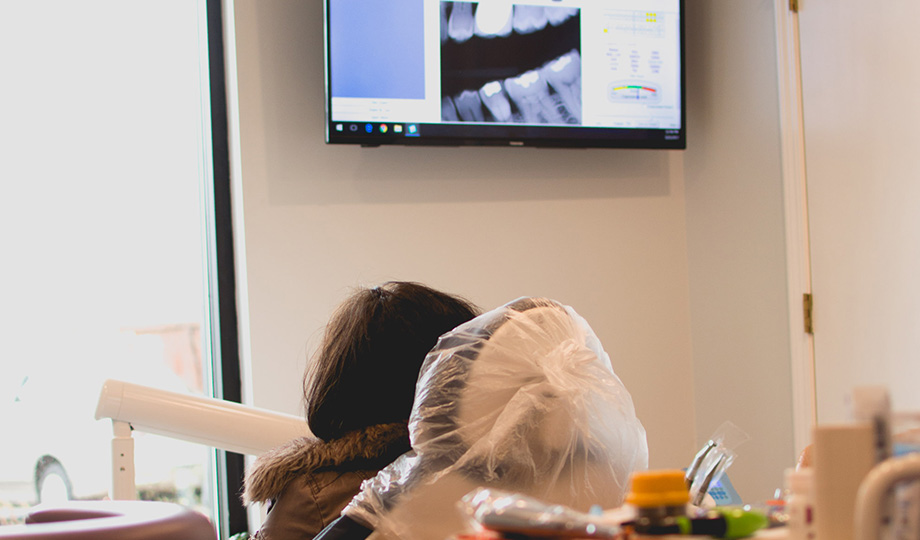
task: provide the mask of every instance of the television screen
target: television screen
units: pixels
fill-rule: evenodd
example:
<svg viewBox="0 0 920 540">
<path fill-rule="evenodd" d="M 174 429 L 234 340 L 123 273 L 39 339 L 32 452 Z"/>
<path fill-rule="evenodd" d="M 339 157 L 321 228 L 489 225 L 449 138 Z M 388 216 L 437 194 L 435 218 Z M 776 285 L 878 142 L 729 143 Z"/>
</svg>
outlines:
<svg viewBox="0 0 920 540">
<path fill-rule="evenodd" d="M 683 45 L 683 0 L 529 0 L 523 4 L 506 0 L 456 1 L 448 0 L 325 0 L 326 76 L 326 142 L 374 146 L 391 144 L 553 146 L 682 149 L 686 147 Z"/>
</svg>

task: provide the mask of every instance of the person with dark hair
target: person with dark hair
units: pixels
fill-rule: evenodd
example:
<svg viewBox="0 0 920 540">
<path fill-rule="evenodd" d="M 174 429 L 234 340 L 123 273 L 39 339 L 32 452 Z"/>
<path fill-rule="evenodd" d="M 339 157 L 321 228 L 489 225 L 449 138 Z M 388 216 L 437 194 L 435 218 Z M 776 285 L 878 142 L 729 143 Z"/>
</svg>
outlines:
<svg viewBox="0 0 920 540">
<path fill-rule="evenodd" d="M 243 496 L 245 503 L 272 501 L 268 515 L 261 529 L 250 538 L 254 540 L 310 540 L 337 517 L 345 506 L 358 492 L 361 484 L 410 448 L 407 424 L 413 402 L 418 374 L 426 355 L 442 334 L 478 315 L 479 309 L 466 300 L 411 282 L 388 282 L 377 287 L 358 290 L 339 306 L 327 325 L 322 344 L 304 375 L 303 396 L 307 423 L 315 438 L 300 438 L 260 456 L 247 472 Z"/>
</svg>

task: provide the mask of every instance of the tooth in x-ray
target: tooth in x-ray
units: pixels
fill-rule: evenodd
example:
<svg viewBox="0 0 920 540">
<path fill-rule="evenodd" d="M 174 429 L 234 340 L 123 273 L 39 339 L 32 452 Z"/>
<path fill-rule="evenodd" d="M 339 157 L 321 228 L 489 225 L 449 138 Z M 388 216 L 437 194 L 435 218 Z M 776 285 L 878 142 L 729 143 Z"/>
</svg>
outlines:
<svg viewBox="0 0 920 540">
<path fill-rule="evenodd" d="M 449 97 L 445 97 L 442 99 L 441 114 L 442 121 L 455 122 L 461 121 L 456 110 L 453 100 Z"/>
<path fill-rule="evenodd" d="M 517 77 L 506 79 L 504 85 L 508 94 L 520 112 L 525 123 L 571 123 L 571 117 L 560 103 L 555 103 L 550 95 L 548 86 L 545 80 L 538 71 L 528 71 Z"/>
<path fill-rule="evenodd" d="M 558 26 L 579 12 L 577 8 L 554 7 L 546 7 L 545 11 L 547 22 L 553 26 Z"/>
<path fill-rule="evenodd" d="M 442 44 L 449 40 L 448 16 L 449 4 L 445 2 L 441 2 L 439 8 L 440 6 L 440 40 Z"/>
<path fill-rule="evenodd" d="M 546 64 L 541 70 L 542 73 L 551 87 L 559 96 L 562 102 L 577 122 L 581 123 L 581 81 L 580 56 L 577 50 L 573 50 Z"/>
<path fill-rule="evenodd" d="M 465 90 L 458 95 L 454 97 L 454 102 L 458 113 L 461 120 L 469 122 L 481 122 L 485 121 L 485 116 L 483 110 L 483 105 L 478 92 L 470 90 Z"/>
<path fill-rule="evenodd" d="M 504 93 L 501 83 L 497 81 L 492 81 L 484 85 L 479 91 L 479 95 L 484 105 L 498 122 L 509 122 L 512 118 L 512 114 L 511 105 Z"/>
<path fill-rule="evenodd" d="M 458 42 L 464 42 L 470 39 L 474 33 L 475 21 L 473 15 L 473 4 L 468 2 L 453 2 L 451 12 L 448 23 L 448 33 L 451 38 Z"/>
<path fill-rule="evenodd" d="M 511 34 L 512 30 L 513 6 L 510 0 L 490 0 L 478 3 L 475 15 L 476 26 L 475 31 L 476 35 L 482 37 L 489 38 L 497 36 L 502 37 L 506 37 Z"/>
<path fill-rule="evenodd" d="M 547 23 L 547 18 L 544 7 L 540 6 L 518 5 L 514 5 L 513 24 L 514 31 L 520 34 L 529 34 L 543 29 Z"/>
</svg>

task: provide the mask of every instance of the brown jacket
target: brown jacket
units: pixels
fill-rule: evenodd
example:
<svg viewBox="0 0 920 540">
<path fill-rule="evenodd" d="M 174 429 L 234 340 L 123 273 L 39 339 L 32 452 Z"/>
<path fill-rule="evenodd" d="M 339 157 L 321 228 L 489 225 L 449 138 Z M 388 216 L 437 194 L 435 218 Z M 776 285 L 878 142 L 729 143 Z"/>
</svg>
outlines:
<svg viewBox="0 0 920 540">
<path fill-rule="evenodd" d="M 369 427 L 363 430 L 349 433 L 339 439 L 326 442 L 308 438 L 300 438 L 260 456 L 247 473 L 243 498 L 245 503 L 271 501 L 268 515 L 261 529 L 252 538 L 256 540 L 310 540 L 339 515 L 348 502 L 357 494 L 363 481 L 376 475 L 378 471 L 410 449 L 406 424 L 387 424 Z"/>
</svg>

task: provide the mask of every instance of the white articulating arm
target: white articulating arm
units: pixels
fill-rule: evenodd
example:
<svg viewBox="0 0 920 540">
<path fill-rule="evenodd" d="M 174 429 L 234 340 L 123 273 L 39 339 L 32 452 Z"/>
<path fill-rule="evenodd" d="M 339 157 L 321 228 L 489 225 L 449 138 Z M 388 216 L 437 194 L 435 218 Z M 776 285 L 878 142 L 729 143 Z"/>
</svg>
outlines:
<svg viewBox="0 0 920 540">
<path fill-rule="evenodd" d="M 115 432 L 113 442 L 113 499 L 134 499 L 133 440 L 130 435 L 131 428 L 146 432 L 201 444 L 246 455 L 258 455 L 298 437 L 311 435 L 304 419 L 297 416 L 260 409 L 222 400 L 161 390 L 115 380 L 108 380 L 103 385 L 95 415 L 96 419 L 112 418 Z"/>
<path fill-rule="evenodd" d="M 131 426 L 126 422 L 113 420 L 113 438 L 111 447 L 112 453 L 112 487 L 111 498 L 115 500 L 136 500 L 136 493 L 134 459 L 134 441 L 131 434 Z"/>
</svg>

